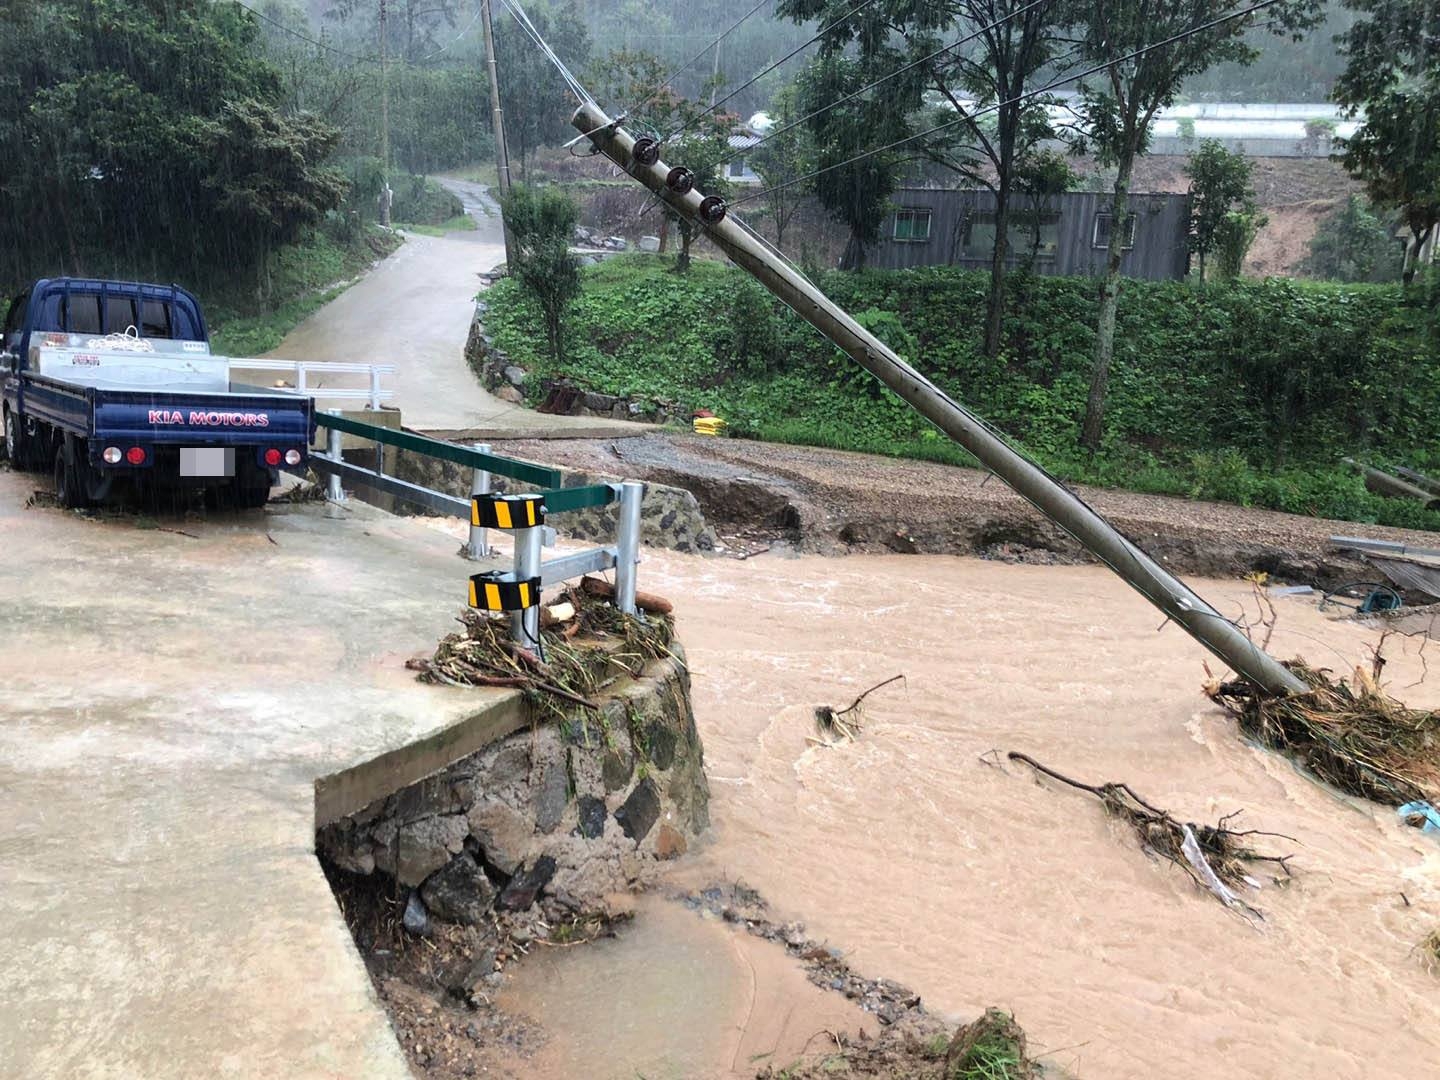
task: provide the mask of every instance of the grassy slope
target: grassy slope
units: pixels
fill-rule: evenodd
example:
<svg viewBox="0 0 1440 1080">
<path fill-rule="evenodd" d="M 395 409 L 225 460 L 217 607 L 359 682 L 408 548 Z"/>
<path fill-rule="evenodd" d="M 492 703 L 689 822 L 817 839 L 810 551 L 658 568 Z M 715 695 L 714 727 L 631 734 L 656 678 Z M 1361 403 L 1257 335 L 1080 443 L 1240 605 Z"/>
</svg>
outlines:
<svg viewBox="0 0 1440 1080">
<path fill-rule="evenodd" d="M 1203 296 L 1177 283 L 1131 283 L 1120 320 L 1124 344 L 1112 384 L 1109 439 L 1095 458 L 1075 451 L 1093 337 L 1093 282 L 1032 278 L 1016 306 L 1006 355 L 989 361 L 974 346 L 984 295 L 984 275 L 941 269 L 824 276 L 821 284 L 864 324 L 936 377 L 946 389 L 1024 444 L 1028 452 L 1064 479 L 1155 493 L 1207 498 L 1327 517 L 1440 530 L 1440 516 L 1415 504 L 1374 497 L 1336 460 L 1357 450 L 1337 430 L 1358 408 L 1376 411 L 1368 424 L 1421 467 L 1440 456 L 1432 414 L 1414 406 L 1440 385 L 1440 370 L 1423 354 L 1418 325 L 1387 290 L 1256 283 Z M 567 360 L 558 367 L 542 356 L 535 309 L 510 280 L 491 290 L 489 329 L 516 362 L 542 376 L 564 374 L 588 389 L 714 409 L 742 436 L 963 464 L 975 462 L 885 390 L 735 270 L 715 262 L 697 262 L 687 279 L 673 274 L 666 258 L 629 257 L 609 260 L 585 272 L 585 289 L 570 318 Z M 1334 371 L 1301 402 L 1315 414 L 1290 435 L 1286 456 L 1277 462 L 1275 432 L 1288 429 L 1266 410 L 1323 348 Z M 1229 368 L 1245 353 L 1249 386 Z"/>
</svg>

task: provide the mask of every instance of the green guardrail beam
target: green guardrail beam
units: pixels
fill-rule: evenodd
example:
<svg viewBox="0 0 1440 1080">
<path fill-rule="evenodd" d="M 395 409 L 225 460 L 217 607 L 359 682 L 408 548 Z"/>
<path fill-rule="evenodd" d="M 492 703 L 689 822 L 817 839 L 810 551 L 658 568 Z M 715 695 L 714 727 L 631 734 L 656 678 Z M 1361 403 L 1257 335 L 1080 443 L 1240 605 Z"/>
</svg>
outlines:
<svg viewBox="0 0 1440 1080">
<path fill-rule="evenodd" d="M 610 485 L 599 484 L 572 488 L 561 488 L 544 492 L 544 503 L 547 514 L 562 513 L 581 509 L 608 505 L 616 500 L 616 495 Z"/>
<path fill-rule="evenodd" d="M 405 431 L 387 428 L 324 412 L 316 412 L 315 419 L 318 426 L 332 428 L 369 440 L 390 445 L 471 468 L 479 469 L 543 488 L 558 488 L 563 481 L 561 471 L 509 458 L 480 452 L 471 448 Z M 566 509 L 604 504 L 581 502 Z"/>
</svg>

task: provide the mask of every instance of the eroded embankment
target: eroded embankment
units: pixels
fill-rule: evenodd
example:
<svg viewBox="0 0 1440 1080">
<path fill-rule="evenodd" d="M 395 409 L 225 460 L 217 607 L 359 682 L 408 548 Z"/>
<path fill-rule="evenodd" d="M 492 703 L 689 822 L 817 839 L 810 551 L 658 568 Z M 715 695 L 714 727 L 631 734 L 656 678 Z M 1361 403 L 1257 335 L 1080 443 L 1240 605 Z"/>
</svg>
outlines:
<svg viewBox="0 0 1440 1080">
<path fill-rule="evenodd" d="M 1075 542 L 1001 483 L 979 471 L 929 463 L 804 447 L 661 433 L 620 439 L 497 442 L 497 451 L 584 471 L 642 479 L 692 494 L 707 523 L 718 534 L 721 548 L 742 555 L 765 549 L 775 539 L 817 554 L 874 553 L 975 555 L 1000 561 L 1060 564 L 1090 561 Z M 1142 549 L 1177 573 L 1224 577 L 1263 572 L 1280 581 L 1326 588 L 1375 577 L 1374 569 L 1332 547 L 1328 537 L 1339 533 L 1436 547 L 1433 535 L 1346 522 L 1328 521 L 1237 506 L 1076 486 L 1076 491 Z"/>
</svg>

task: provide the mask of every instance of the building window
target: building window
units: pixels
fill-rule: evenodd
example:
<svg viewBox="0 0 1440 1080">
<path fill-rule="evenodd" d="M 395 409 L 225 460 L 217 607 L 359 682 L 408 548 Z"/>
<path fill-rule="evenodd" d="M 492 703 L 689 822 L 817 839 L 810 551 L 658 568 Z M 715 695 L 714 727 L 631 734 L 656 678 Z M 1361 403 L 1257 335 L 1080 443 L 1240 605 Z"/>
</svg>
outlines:
<svg viewBox="0 0 1440 1080">
<path fill-rule="evenodd" d="M 896 211 L 893 235 L 894 240 L 901 242 L 929 242 L 931 227 L 931 210 L 901 209 Z"/>
<path fill-rule="evenodd" d="M 1099 249 L 1108 249 L 1112 235 L 1113 215 L 1107 212 L 1102 212 L 1095 215 L 1092 238 L 1093 247 Z M 1135 241 L 1137 214 L 1132 211 L 1126 218 L 1125 236 L 1122 245 L 1122 250 L 1134 249 Z"/>
<path fill-rule="evenodd" d="M 736 178 L 745 176 L 745 163 L 743 158 L 732 161 L 729 166 L 729 177 Z"/>
<path fill-rule="evenodd" d="M 1009 215 L 1007 230 L 1007 259 L 1014 261 L 1029 257 L 1033 253 L 1038 260 L 1054 259 L 1058 249 L 1060 216 L 1058 212 L 1037 212 L 1029 210 L 1015 210 Z M 994 212 L 975 212 L 967 216 L 961 244 L 961 256 L 968 259 L 988 259 L 992 257 L 996 231 Z M 1037 221 L 1039 229 L 1038 244 L 1036 236 Z"/>
</svg>

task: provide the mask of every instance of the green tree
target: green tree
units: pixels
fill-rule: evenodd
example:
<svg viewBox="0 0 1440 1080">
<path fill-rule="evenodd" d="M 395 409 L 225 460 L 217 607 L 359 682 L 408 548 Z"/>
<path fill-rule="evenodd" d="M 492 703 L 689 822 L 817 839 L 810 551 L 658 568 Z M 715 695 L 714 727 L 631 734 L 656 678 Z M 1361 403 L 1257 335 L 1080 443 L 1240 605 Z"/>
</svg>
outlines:
<svg viewBox="0 0 1440 1080">
<path fill-rule="evenodd" d="M 576 134 L 569 122 L 577 103 L 560 74 L 513 18 L 495 19 L 496 53 L 505 59 L 499 66 L 500 93 L 507 143 L 512 162 L 518 161 L 521 178 L 528 178 L 530 160 L 538 148 L 564 143 Z M 574 0 L 559 4 L 529 3 L 525 7 L 534 25 L 562 61 L 575 72 L 583 69 L 589 59 L 590 41 Z"/>
<path fill-rule="evenodd" d="M 558 366 L 564 360 L 564 326 L 566 314 L 580 290 L 579 264 L 568 248 L 579 217 L 578 208 L 574 200 L 557 188 L 516 184 L 501 201 L 502 213 L 513 242 L 514 254 L 509 273 L 530 294 L 541 309 L 549 355 Z"/>
<path fill-rule="evenodd" d="M 1129 193 L 1135 162 L 1148 148 L 1152 122 L 1158 109 L 1172 104 L 1185 81 L 1221 62 L 1250 63 L 1259 53 L 1245 38 L 1245 20 L 1235 18 L 1200 31 L 1202 26 L 1232 13 L 1233 7 L 1223 0 L 1090 0 L 1074 5 L 1081 59 L 1088 65 L 1106 63 L 1103 73 L 1080 85 L 1080 112 L 1085 144 L 1103 165 L 1116 168 L 1110 208 L 1111 238 L 1125 237 L 1130 223 Z M 1114 347 L 1124 243 L 1110 242 L 1101 292 L 1094 360 L 1081 437 L 1082 444 L 1093 451 L 1100 447 Z M 1320 0 L 1280 0 L 1266 9 L 1265 26 L 1276 34 L 1300 34 L 1319 19 Z M 1155 42 L 1177 39 L 1156 49 Z M 1121 59 L 1143 50 L 1132 59 Z"/>
<path fill-rule="evenodd" d="M 1025 200 L 1022 215 L 1030 222 L 1032 241 L 1027 258 L 1028 264 L 1033 265 L 1041 247 L 1043 223 L 1047 215 L 1055 211 L 1060 195 L 1075 188 L 1078 178 L 1061 152 L 1051 149 L 1042 149 L 1027 155 L 1016 169 L 1014 186 L 1016 192 Z"/>
<path fill-rule="evenodd" d="M 906 158 L 900 151 L 873 153 L 876 148 L 903 138 L 906 130 L 904 116 L 896 112 L 884 98 L 858 98 L 822 111 L 818 111 L 855 93 L 868 82 L 864 68 L 852 58 L 837 54 L 818 57 L 803 71 L 799 81 L 798 107 L 803 114 L 817 113 L 807 122 L 814 149 L 815 176 L 812 185 L 817 199 L 831 217 L 848 227 L 849 237 L 839 266 L 850 271 L 864 267 L 867 248 L 877 242 Z M 862 154 L 869 155 L 860 160 L 850 160 Z"/>
<path fill-rule="evenodd" d="M 1213 236 L 1219 276 L 1226 280 L 1233 280 L 1241 275 L 1245 258 L 1259 231 L 1268 221 L 1268 217 L 1251 203 L 1240 208 L 1229 210 L 1216 225 Z"/>
<path fill-rule="evenodd" d="M 9 226 L 0 256 L 0 282 L 15 282 L 41 269 L 185 278 L 200 284 L 235 275 L 265 283 L 265 266 L 272 251 L 339 205 L 345 182 L 325 162 L 335 147 L 336 131 L 309 113 L 284 110 L 280 73 L 263 56 L 256 17 L 236 5 L 205 0 L 9 0 L 0 4 L 0 132 L 0 223 Z"/>
<path fill-rule="evenodd" d="M 822 51 L 836 53 L 853 47 L 865 82 L 887 79 L 875 92 L 889 107 L 912 115 L 913 134 L 944 125 L 943 130 L 914 140 L 911 151 L 960 178 L 968 186 L 982 186 L 992 192 L 995 224 L 985 334 L 987 356 L 1000 350 L 1012 194 L 1018 169 L 1042 140 L 1054 137 L 1046 112 L 1047 99 L 1023 96 L 1035 77 L 1054 63 L 1065 35 L 1061 0 L 892 0 L 861 6 L 846 0 L 780 0 L 776 12 L 798 20 L 815 20 L 837 27 L 822 43 Z M 947 44 L 973 34 L 968 47 L 945 49 Z M 934 96 L 933 108 L 921 108 L 925 91 Z"/>
<path fill-rule="evenodd" d="M 1241 223 L 1226 224 L 1230 214 L 1236 210 L 1253 217 L 1255 212 L 1254 193 L 1252 182 L 1253 164 L 1245 155 L 1228 151 L 1218 140 L 1203 140 L 1183 169 L 1190 182 L 1191 207 L 1189 247 L 1199 257 L 1199 275 L 1202 285 L 1206 279 L 1206 259 L 1216 249 L 1223 231 L 1232 248 L 1243 231 L 1237 232 L 1235 227 Z"/>
<path fill-rule="evenodd" d="M 1303 272 L 1316 278 L 1345 282 L 1376 283 L 1399 281 L 1401 265 L 1401 252 L 1387 222 L 1375 214 L 1363 196 L 1351 194 L 1343 205 L 1321 221 L 1309 245 L 1309 253 L 1302 266 Z"/>
<path fill-rule="evenodd" d="M 771 109 L 772 131 L 748 156 L 749 163 L 769 191 L 766 197 L 768 211 L 774 225 L 776 247 L 783 247 L 785 230 L 811 192 L 810 184 L 805 178 L 814 168 L 814 151 L 806 126 L 799 122 L 802 115 L 798 107 L 799 89 L 791 83 L 777 95 Z"/>
<path fill-rule="evenodd" d="M 1403 0 L 1350 0 L 1350 5 L 1361 17 L 1339 40 L 1347 65 L 1338 80 L 1332 97 L 1353 116 L 1363 110 L 1364 122 L 1353 137 L 1341 141 L 1342 161 L 1349 172 L 1364 183 L 1372 204 L 1397 211 L 1410 233 L 1402 276 L 1407 285 L 1413 278 L 1420 252 L 1440 222 L 1440 45 L 1440 5 Z"/>
</svg>

